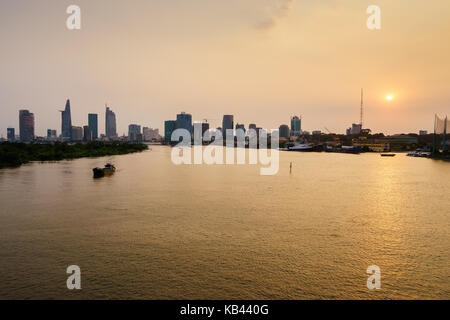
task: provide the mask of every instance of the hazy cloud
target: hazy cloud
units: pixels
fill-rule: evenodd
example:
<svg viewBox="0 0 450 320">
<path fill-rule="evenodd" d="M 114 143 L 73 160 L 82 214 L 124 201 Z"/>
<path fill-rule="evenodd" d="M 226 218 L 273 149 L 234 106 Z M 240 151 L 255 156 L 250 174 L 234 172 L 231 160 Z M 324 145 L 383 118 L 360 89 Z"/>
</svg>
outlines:
<svg viewBox="0 0 450 320">
<path fill-rule="evenodd" d="M 265 30 L 273 28 L 277 23 L 280 20 L 288 15 L 291 10 L 293 6 L 294 0 L 276 0 L 276 5 L 272 6 L 267 9 L 269 15 L 265 19 L 257 24 L 257 28 Z"/>
</svg>

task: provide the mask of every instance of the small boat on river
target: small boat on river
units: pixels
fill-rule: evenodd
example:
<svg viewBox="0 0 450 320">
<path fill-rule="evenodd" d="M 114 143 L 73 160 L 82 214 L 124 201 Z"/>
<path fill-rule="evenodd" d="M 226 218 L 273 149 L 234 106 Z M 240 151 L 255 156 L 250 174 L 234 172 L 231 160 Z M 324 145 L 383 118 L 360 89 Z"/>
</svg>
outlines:
<svg viewBox="0 0 450 320">
<path fill-rule="evenodd" d="M 94 178 L 100 178 L 105 176 L 109 176 L 113 174 L 116 170 L 115 166 L 109 163 L 107 164 L 106 164 L 104 168 L 94 168 L 93 170 Z"/>
</svg>

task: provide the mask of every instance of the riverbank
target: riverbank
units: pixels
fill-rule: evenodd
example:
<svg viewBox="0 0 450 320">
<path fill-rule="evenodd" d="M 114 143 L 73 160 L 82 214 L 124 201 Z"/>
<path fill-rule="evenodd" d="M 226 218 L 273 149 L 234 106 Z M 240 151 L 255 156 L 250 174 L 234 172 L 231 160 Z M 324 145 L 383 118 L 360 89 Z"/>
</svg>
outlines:
<svg viewBox="0 0 450 320">
<path fill-rule="evenodd" d="M 0 142 L 0 168 L 9 167 L 17 167 L 32 161 L 54 161 L 67 160 L 88 157 L 96 157 L 118 155 L 140 152 L 148 149 L 148 146 L 141 144 L 132 144 L 115 142 L 111 143 L 99 142 L 92 142 L 84 144 L 79 143 L 75 144 L 62 143 L 58 142 L 51 144 L 41 144 L 29 143 L 31 144 Z"/>
</svg>

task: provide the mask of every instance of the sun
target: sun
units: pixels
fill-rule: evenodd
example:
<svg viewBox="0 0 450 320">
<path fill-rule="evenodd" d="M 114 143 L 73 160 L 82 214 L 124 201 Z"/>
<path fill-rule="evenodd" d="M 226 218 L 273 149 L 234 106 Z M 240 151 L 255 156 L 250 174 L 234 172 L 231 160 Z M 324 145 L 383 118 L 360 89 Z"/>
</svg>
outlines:
<svg viewBox="0 0 450 320">
<path fill-rule="evenodd" d="M 389 95 L 386 95 L 386 100 L 388 101 L 392 101 L 394 98 L 395 97 L 391 94 L 387 94 Z"/>
</svg>

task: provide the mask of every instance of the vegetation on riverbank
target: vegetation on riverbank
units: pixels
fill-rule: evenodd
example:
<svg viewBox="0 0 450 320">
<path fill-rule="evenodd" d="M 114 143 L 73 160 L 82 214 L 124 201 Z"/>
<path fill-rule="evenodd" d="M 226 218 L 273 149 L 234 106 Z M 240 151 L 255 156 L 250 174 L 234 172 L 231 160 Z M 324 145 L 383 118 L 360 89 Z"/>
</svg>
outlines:
<svg viewBox="0 0 450 320">
<path fill-rule="evenodd" d="M 29 144 L 4 142 L 0 144 L 0 168 L 5 167 L 16 167 L 31 161 L 55 161 L 73 159 L 87 157 L 96 157 L 118 155 L 140 152 L 148 149 L 148 146 L 141 144 L 131 144 L 115 142 L 110 143 L 100 142 L 92 142 L 84 144 L 79 143 L 75 144 L 71 144 L 58 142 L 51 144 L 41 144 L 31 143 Z"/>
</svg>

